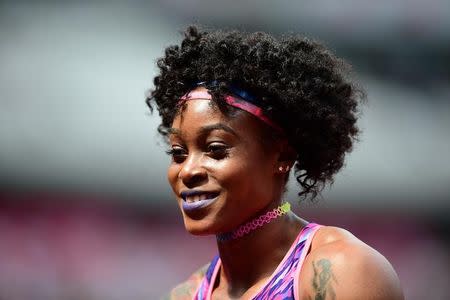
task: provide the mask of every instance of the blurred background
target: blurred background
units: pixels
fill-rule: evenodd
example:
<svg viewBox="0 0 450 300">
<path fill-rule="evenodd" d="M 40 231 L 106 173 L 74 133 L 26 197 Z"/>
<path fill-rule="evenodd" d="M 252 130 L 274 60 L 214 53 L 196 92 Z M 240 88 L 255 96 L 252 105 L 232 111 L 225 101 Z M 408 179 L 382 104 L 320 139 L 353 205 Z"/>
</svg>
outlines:
<svg viewBox="0 0 450 300">
<path fill-rule="evenodd" d="M 408 299 L 450 299 L 450 220 L 450 137 L 450 3 L 444 0 L 336 1 L 228 1 L 208 0 L 104 1 L 0 1 L 0 300 L 36 299 L 157 299 L 215 255 L 215 243 L 212 237 L 193 237 L 187 234 L 165 178 L 165 169 L 170 159 L 164 154 L 165 145 L 155 132 L 160 116 L 150 114 L 144 102 L 146 91 L 152 87 L 156 59 L 164 53 L 164 47 L 179 41 L 184 27 L 192 22 L 211 26 L 266 31 L 274 34 L 299 33 L 322 41 L 337 54 L 350 62 L 368 94 L 368 102 L 360 121 L 363 134 L 331 189 L 326 189 L 318 203 L 298 203 L 293 179 L 287 197 L 302 217 L 312 221 L 347 228 L 384 254 L 396 268 Z"/>
</svg>

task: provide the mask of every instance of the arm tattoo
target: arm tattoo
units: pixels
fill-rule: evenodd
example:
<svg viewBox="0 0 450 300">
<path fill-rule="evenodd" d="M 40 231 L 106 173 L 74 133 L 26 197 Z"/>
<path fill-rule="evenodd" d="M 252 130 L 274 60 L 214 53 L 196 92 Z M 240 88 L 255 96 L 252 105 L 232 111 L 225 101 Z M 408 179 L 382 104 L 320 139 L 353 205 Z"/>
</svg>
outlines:
<svg viewBox="0 0 450 300">
<path fill-rule="evenodd" d="M 335 300 L 336 296 L 335 292 L 332 286 L 332 281 L 337 282 L 331 269 L 331 262 L 327 259 L 321 259 L 318 261 L 313 261 L 312 263 L 314 275 L 312 282 L 312 285 L 315 292 L 314 300 L 324 300 L 328 299 Z"/>
<path fill-rule="evenodd" d="M 193 296 L 197 286 L 197 282 L 193 280 L 189 280 L 181 284 L 172 290 L 169 296 L 168 300 L 183 300 L 192 299 Z"/>
<path fill-rule="evenodd" d="M 188 280 L 180 284 L 173 289 L 172 290 L 169 295 L 165 295 L 167 296 L 160 300 L 181 300 L 192 299 L 198 286 L 199 286 L 209 266 L 209 263 L 195 272 L 190 276 Z"/>
</svg>

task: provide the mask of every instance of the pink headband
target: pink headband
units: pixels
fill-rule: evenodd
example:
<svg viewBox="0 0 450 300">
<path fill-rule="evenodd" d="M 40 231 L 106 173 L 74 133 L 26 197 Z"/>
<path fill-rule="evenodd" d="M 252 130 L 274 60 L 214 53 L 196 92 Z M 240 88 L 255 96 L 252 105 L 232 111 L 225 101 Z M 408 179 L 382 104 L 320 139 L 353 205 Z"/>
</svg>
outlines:
<svg viewBox="0 0 450 300">
<path fill-rule="evenodd" d="M 231 95 L 226 95 L 224 98 L 225 102 L 231 106 L 238 108 L 247 112 L 253 115 L 275 129 L 280 132 L 283 132 L 283 129 L 276 124 L 266 116 L 261 108 L 241 98 L 236 97 Z M 211 100 L 212 98 L 211 94 L 205 90 L 197 91 L 199 90 L 193 90 L 180 98 L 180 104 L 186 101 L 191 100 Z"/>
</svg>

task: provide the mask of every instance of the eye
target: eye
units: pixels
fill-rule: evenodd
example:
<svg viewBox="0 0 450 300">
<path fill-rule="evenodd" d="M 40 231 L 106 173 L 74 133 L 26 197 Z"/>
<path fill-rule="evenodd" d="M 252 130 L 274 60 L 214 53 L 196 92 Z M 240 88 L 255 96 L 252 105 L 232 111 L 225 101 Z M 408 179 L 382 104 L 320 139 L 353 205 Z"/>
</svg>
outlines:
<svg viewBox="0 0 450 300">
<path fill-rule="evenodd" d="M 180 163 L 184 161 L 186 159 L 187 155 L 187 151 L 183 148 L 179 146 L 173 146 L 172 148 L 166 151 L 167 154 L 171 156 L 172 156 L 172 161 L 176 163 Z"/>
<path fill-rule="evenodd" d="M 222 143 L 215 142 L 207 145 L 207 152 L 209 156 L 215 159 L 222 159 L 228 157 L 229 153 L 229 147 L 226 145 Z"/>
</svg>

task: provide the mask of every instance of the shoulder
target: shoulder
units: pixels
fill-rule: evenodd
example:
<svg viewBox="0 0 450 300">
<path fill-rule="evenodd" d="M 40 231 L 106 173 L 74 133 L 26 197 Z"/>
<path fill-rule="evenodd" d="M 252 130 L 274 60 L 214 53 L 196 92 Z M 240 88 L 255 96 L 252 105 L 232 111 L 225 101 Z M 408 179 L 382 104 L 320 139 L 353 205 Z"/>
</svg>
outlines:
<svg viewBox="0 0 450 300">
<path fill-rule="evenodd" d="M 404 299 L 398 277 L 388 260 L 377 251 L 361 241 L 349 232 L 341 228 L 324 226 L 317 231 L 312 243 L 310 252 L 305 259 L 299 278 L 299 293 L 300 299 L 358 299 L 387 300 Z"/>
<path fill-rule="evenodd" d="M 209 263 L 199 269 L 195 272 L 184 282 L 178 285 L 172 289 L 170 293 L 163 298 L 165 300 L 183 300 L 192 299 L 200 284 L 209 266 Z"/>
</svg>

